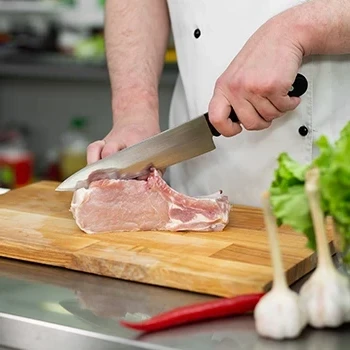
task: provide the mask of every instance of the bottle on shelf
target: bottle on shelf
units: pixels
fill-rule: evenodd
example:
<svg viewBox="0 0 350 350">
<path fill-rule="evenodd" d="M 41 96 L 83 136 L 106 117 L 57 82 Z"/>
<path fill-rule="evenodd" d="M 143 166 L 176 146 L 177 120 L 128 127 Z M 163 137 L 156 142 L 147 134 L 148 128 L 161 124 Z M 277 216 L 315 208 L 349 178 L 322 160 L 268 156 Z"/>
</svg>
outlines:
<svg viewBox="0 0 350 350">
<path fill-rule="evenodd" d="M 24 136 L 18 128 L 10 128 L 8 129 L 2 129 L 0 133 L 0 187 L 11 189 L 13 189 L 28 185 L 33 181 L 34 171 L 34 154 L 29 149 Z"/>
<path fill-rule="evenodd" d="M 85 117 L 74 117 L 71 121 L 70 127 L 64 132 L 61 138 L 61 146 L 59 158 L 59 167 L 61 179 L 62 181 L 77 171 L 86 166 L 87 163 L 86 158 L 86 151 L 87 147 L 90 142 L 86 134 L 86 126 L 87 122 Z"/>
</svg>

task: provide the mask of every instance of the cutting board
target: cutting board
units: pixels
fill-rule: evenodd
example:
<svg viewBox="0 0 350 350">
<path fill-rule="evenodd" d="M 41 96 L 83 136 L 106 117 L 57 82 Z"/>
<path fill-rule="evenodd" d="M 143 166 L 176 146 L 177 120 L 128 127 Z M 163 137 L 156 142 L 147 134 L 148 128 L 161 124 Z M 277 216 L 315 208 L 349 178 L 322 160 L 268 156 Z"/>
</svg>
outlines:
<svg viewBox="0 0 350 350">
<path fill-rule="evenodd" d="M 81 231 L 76 225 L 69 210 L 72 193 L 54 191 L 58 183 L 43 181 L 0 195 L 0 256 L 55 266 L 95 274 L 150 284 L 225 297 L 245 293 L 265 291 L 272 286 L 272 272 L 267 235 L 262 214 L 259 209 L 249 207 L 233 206 L 230 216 L 230 223 L 223 232 L 134 232 L 87 234 Z M 286 227 L 281 227 L 279 236 L 288 283 L 293 283 L 316 267 L 316 254 L 306 248 L 306 238 Z M 332 238 L 330 234 L 328 239 L 333 252 Z"/>
</svg>

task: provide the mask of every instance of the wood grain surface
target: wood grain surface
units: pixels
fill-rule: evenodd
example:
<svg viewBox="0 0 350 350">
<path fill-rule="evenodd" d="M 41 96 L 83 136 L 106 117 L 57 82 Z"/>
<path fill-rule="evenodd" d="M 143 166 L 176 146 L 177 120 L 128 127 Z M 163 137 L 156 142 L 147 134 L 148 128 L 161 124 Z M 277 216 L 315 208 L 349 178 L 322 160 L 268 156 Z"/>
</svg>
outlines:
<svg viewBox="0 0 350 350">
<path fill-rule="evenodd" d="M 72 193 L 54 191 L 58 183 L 43 181 L 0 195 L 0 256 L 54 266 L 121 279 L 219 296 L 231 296 L 243 293 L 263 291 L 271 287 L 272 273 L 267 236 L 261 210 L 249 207 L 233 206 L 230 218 L 230 223 L 223 232 L 133 232 L 86 234 L 78 228 L 69 210 Z M 293 283 L 316 267 L 316 254 L 307 248 L 305 237 L 286 227 L 281 227 L 279 235 L 285 268 L 289 284 Z M 333 254 L 334 250 L 331 232 L 329 231 L 329 242 Z"/>
</svg>

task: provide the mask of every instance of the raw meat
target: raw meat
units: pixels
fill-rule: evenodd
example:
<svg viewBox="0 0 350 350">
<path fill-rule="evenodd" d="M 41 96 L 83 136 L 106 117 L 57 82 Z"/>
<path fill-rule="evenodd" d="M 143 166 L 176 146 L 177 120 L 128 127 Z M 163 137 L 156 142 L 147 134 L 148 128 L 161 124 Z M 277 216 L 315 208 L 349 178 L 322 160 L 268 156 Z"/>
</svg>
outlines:
<svg viewBox="0 0 350 350">
<path fill-rule="evenodd" d="M 80 188 L 74 192 L 70 209 L 76 222 L 80 229 L 87 233 L 127 231 L 154 231 L 158 230 L 169 231 L 223 231 L 229 220 L 229 214 L 231 206 L 226 195 L 222 195 L 221 191 L 206 197 L 190 197 L 179 193 L 168 186 L 157 170 L 152 169 L 146 180 L 127 179 L 101 179 L 91 182 L 88 188 Z"/>
</svg>

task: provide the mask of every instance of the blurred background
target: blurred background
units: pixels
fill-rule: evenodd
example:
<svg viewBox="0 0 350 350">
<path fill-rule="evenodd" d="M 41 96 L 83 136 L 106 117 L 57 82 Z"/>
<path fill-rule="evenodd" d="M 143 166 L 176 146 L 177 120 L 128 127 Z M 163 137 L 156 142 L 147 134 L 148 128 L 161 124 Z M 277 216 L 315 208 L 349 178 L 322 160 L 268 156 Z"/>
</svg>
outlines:
<svg viewBox="0 0 350 350">
<path fill-rule="evenodd" d="M 0 0 L 0 187 L 16 188 L 38 180 L 52 180 L 61 181 L 86 164 L 86 147 L 90 142 L 103 137 L 110 130 L 112 121 L 110 98 L 110 86 L 104 51 L 104 0 Z M 171 35 L 165 59 L 165 65 L 159 88 L 160 98 L 160 114 L 162 131 L 168 127 L 168 111 L 177 74 L 176 55 Z"/>
</svg>

